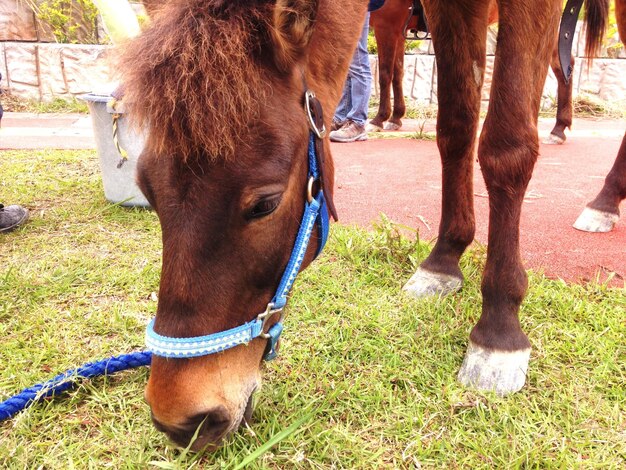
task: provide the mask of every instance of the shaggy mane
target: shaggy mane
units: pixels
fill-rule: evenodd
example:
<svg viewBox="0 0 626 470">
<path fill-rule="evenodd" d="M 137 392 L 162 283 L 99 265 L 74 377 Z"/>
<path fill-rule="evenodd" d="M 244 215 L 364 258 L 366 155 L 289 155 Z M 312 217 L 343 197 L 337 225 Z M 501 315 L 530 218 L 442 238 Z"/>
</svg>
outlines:
<svg viewBox="0 0 626 470">
<path fill-rule="evenodd" d="M 244 2 L 245 6 L 236 1 L 214 0 L 169 1 L 150 28 L 138 38 L 127 44 L 122 53 L 120 67 L 125 96 L 124 100 L 132 120 L 138 125 L 149 130 L 147 150 L 160 155 L 175 155 L 186 160 L 192 155 L 205 155 L 210 159 L 230 158 L 252 122 L 256 119 L 267 87 L 260 61 L 261 46 L 267 37 L 272 13 L 254 2 Z"/>
</svg>

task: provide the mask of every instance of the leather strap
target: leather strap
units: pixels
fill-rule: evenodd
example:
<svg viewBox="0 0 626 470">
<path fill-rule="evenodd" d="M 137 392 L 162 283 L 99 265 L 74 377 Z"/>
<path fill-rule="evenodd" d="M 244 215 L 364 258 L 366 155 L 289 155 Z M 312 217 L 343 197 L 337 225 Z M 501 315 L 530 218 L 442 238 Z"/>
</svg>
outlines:
<svg viewBox="0 0 626 470">
<path fill-rule="evenodd" d="M 571 63 L 571 54 L 574 36 L 579 14 L 584 0 L 568 0 L 561 18 L 558 42 L 558 47 L 559 59 L 565 83 L 569 83 L 573 69 Z"/>
<path fill-rule="evenodd" d="M 322 138 L 316 138 L 314 144 L 319 175 L 322 191 L 324 188 L 324 183 L 333 184 L 325 179 L 325 164 L 326 160 L 325 155 L 324 142 Z M 324 127 L 323 109 L 321 103 L 316 97 L 311 97 L 309 103 L 311 111 L 311 116 L 317 129 L 323 129 Z M 331 192 L 333 191 L 325 191 L 325 201 L 329 212 L 335 221 L 338 221 L 338 216 Z"/>
</svg>

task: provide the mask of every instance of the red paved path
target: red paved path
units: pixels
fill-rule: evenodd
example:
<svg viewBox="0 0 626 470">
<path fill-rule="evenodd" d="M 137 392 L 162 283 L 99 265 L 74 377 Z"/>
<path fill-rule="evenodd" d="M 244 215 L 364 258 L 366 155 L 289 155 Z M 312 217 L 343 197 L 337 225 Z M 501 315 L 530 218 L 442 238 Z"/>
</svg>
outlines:
<svg viewBox="0 0 626 470">
<path fill-rule="evenodd" d="M 608 234 L 588 234 L 574 230 L 571 225 L 587 202 L 595 196 L 614 160 L 626 123 L 619 121 L 600 121 L 576 119 L 568 141 L 564 146 L 541 146 L 541 153 L 524 207 L 522 223 L 522 255 L 527 267 L 543 270 L 550 276 L 572 281 L 594 279 L 599 273 L 603 279 L 610 273 L 615 273 L 612 284 L 623 287 L 626 276 L 626 216 L 617 225 L 614 231 Z M 377 221 L 381 212 L 395 221 L 419 229 L 422 239 L 433 239 L 436 235 L 440 212 L 441 183 L 439 156 L 435 142 L 404 139 L 372 139 L 367 142 L 332 145 L 338 171 L 336 200 L 341 223 L 368 226 Z M 0 133 L 0 149 L 23 148 L 94 148 L 90 117 L 82 115 L 38 115 L 7 112 Z M 484 244 L 487 238 L 487 198 L 479 169 L 476 165 L 475 180 L 476 238 Z M 540 133 L 546 135 L 553 123 L 553 119 L 540 119 Z M 419 122 L 407 120 L 404 127 L 414 130 L 419 126 Z M 425 130 L 432 130 L 434 123 L 428 123 Z"/>
<path fill-rule="evenodd" d="M 605 176 L 612 164 L 621 141 L 622 130 L 626 125 L 620 122 L 588 122 L 578 122 L 576 128 L 584 128 L 577 135 L 575 131 L 564 146 L 541 145 L 540 156 L 523 206 L 521 250 L 526 267 L 544 271 L 548 276 L 574 282 L 597 278 L 606 279 L 608 274 L 615 273 L 611 285 L 623 287 L 626 276 L 626 220 L 620 220 L 613 232 L 606 234 L 591 234 L 574 230 L 571 225 L 587 202 L 591 200 L 601 187 Z M 393 221 L 419 229 L 420 237 L 427 240 L 436 237 L 440 215 L 441 173 L 438 150 L 435 142 L 406 139 L 377 139 L 353 144 L 332 144 L 337 171 L 336 203 L 341 223 L 367 226 L 379 220 L 380 213 L 384 213 Z M 488 202 L 480 169 L 476 163 L 474 181 L 477 240 L 486 244 L 488 224 Z M 547 121 L 540 126 L 545 135 L 549 129 Z"/>
</svg>

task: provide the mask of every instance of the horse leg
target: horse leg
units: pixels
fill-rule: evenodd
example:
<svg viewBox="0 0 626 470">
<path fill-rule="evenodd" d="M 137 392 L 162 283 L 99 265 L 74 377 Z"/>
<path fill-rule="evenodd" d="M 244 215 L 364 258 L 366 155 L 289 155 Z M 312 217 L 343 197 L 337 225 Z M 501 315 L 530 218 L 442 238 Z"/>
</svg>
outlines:
<svg viewBox="0 0 626 470">
<path fill-rule="evenodd" d="M 461 383 L 504 395 L 517 391 L 524 386 L 530 354 L 530 342 L 520 326 L 518 314 L 528 283 L 519 252 L 519 225 L 523 199 L 539 150 L 537 120 L 541 95 L 553 42 L 544 38 L 555 38 L 561 0 L 501 0 L 500 5 L 500 22 L 493 80 L 489 106 L 478 148 L 478 157 L 489 194 L 489 226 L 487 259 L 482 282 L 483 307 L 481 317 L 472 330 L 468 350 L 458 377 Z"/>
<path fill-rule="evenodd" d="M 370 132 L 382 131 L 385 123 L 389 118 L 391 114 L 391 101 L 390 96 L 391 92 L 390 87 L 393 76 L 396 53 L 397 41 L 395 37 L 396 33 L 390 28 L 374 27 L 374 31 L 378 49 L 378 64 L 380 99 L 378 111 L 376 115 L 367 125 L 367 131 Z"/>
<path fill-rule="evenodd" d="M 385 130 L 399 130 L 402 125 L 402 117 L 404 117 L 406 109 L 403 93 L 404 58 L 404 48 L 405 40 L 403 35 L 398 37 L 398 41 L 396 45 L 396 56 L 394 61 L 394 65 L 392 83 L 394 98 L 393 112 L 391 117 L 388 122 L 384 125 Z"/>
<path fill-rule="evenodd" d="M 576 229 L 589 232 L 607 232 L 611 231 L 618 220 L 620 216 L 619 206 L 621 201 L 626 198 L 626 135 L 625 135 L 612 168 L 605 179 L 603 188 L 593 201 L 588 204 L 573 225 Z"/>
<path fill-rule="evenodd" d="M 481 92 L 486 56 L 487 4 L 481 0 L 469 1 L 464 13 L 460 12 L 459 2 L 422 1 L 428 16 L 435 53 L 438 77 L 438 96 L 437 141 L 442 163 L 442 209 L 437 242 L 429 255 L 402 289 L 417 297 L 450 293 L 460 289 L 463 282 L 463 276 L 459 267 L 459 259 L 474 237 L 475 227 L 473 201 L 473 158 L 479 117 Z"/>
<path fill-rule="evenodd" d="M 573 112 L 572 100 L 573 82 L 573 75 L 566 84 L 558 55 L 558 47 L 555 47 L 551 57 L 550 65 L 555 75 L 558 82 L 557 95 L 557 109 L 556 122 L 549 136 L 542 142 L 545 144 L 563 144 L 567 138 L 565 132 L 565 128 L 571 128 Z M 570 64 L 573 70 L 575 61 L 572 54 Z"/>
<path fill-rule="evenodd" d="M 575 229 L 592 232 L 610 232 L 619 218 L 619 203 L 626 198 L 626 134 L 623 139 L 614 164 L 606 178 L 603 188 L 593 201 L 588 204 L 574 224 Z M 626 38 L 626 0 L 616 0 L 615 5 L 615 13 L 617 21 L 619 34 L 622 39 Z"/>
</svg>

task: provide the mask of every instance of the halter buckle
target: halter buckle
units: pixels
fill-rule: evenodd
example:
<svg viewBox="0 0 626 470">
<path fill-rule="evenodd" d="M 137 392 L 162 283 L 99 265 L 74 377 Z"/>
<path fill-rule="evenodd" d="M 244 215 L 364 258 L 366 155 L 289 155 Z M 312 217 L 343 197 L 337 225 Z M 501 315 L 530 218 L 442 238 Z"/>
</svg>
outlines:
<svg viewBox="0 0 626 470">
<path fill-rule="evenodd" d="M 316 99 L 315 93 L 310 90 L 305 90 L 305 108 L 309 126 L 318 138 L 323 139 L 326 135 L 327 131 L 324 124 L 322 122 L 322 128 L 320 129 L 317 127 L 311 106 L 310 100 Z"/>
<path fill-rule="evenodd" d="M 257 316 L 257 320 L 261 320 L 262 321 L 260 338 L 269 339 L 270 337 L 269 333 L 264 333 L 267 321 L 273 316 L 278 313 L 280 314 L 279 323 L 283 318 L 283 307 L 279 308 L 274 308 L 274 303 L 270 302 L 267 306 L 265 311 Z"/>
</svg>

